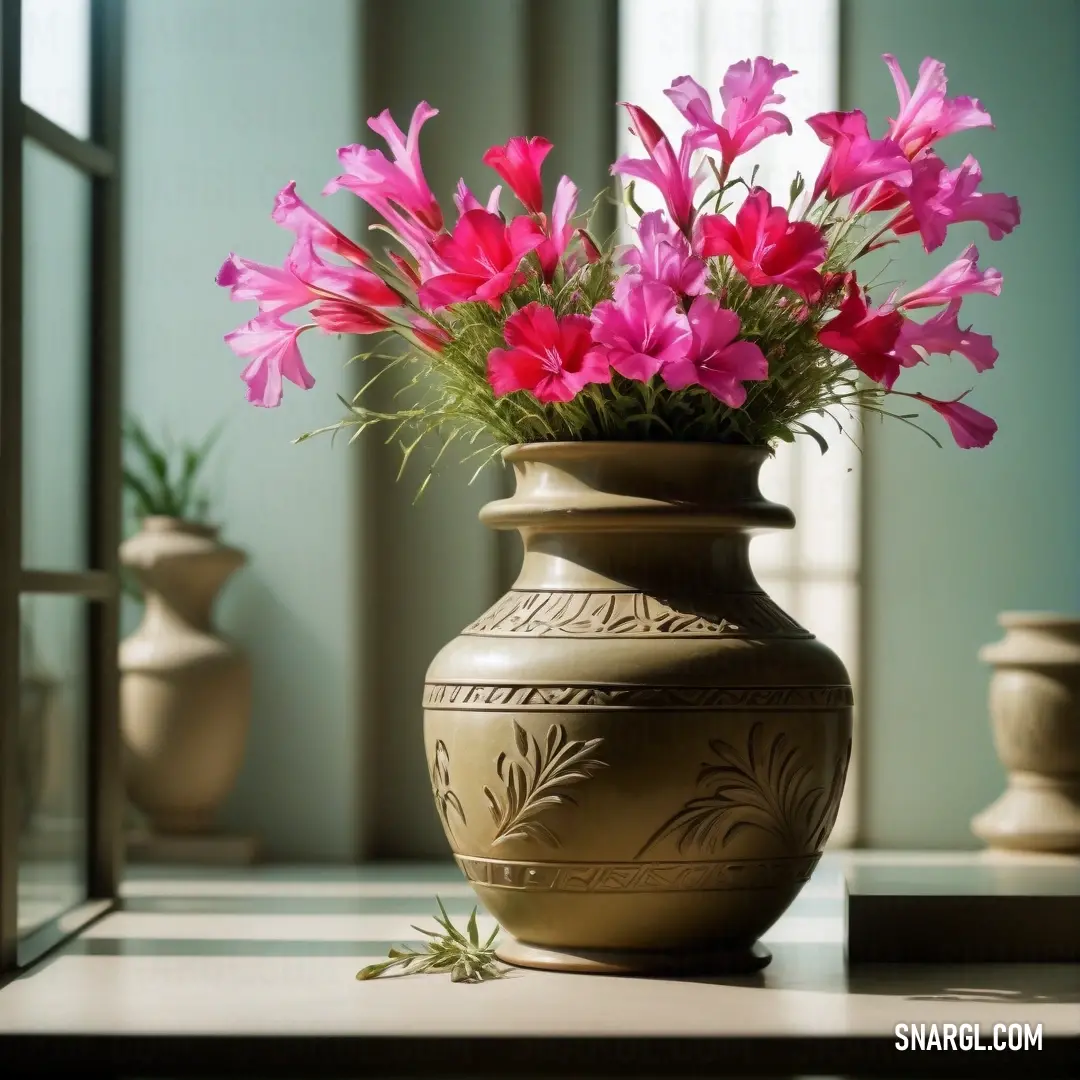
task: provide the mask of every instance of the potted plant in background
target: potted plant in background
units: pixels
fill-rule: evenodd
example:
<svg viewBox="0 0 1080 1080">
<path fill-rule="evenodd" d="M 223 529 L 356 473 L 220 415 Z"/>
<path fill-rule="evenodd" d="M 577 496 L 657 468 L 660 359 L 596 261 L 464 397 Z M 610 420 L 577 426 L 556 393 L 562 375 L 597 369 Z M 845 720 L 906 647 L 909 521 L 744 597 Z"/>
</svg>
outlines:
<svg viewBox="0 0 1080 1080">
<path fill-rule="evenodd" d="M 637 236 L 627 248 L 600 243 L 577 213 L 578 189 L 562 176 L 547 211 L 540 167 L 551 146 L 544 138 L 513 138 L 483 156 L 520 203 L 519 213 L 505 215 L 500 187 L 480 199 L 461 182 L 449 224 L 426 182 L 419 157 L 419 130 L 437 111 L 421 102 L 405 134 L 386 112 L 368 121 L 391 153 L 354 144 L 338 151 L 343 171 L 325 190 L 351 190 L 381 216 L 394 245 L 377 254 L 352 242 L 285 186 L 272 214 L 296 239 L 282 268 L 230 255 L 216 278 L 236 299 L 257 301 L 259 314 L 225 338 L 240 357 L 250 402 L 279 405 L 284 381 L 312 387 L 298 344 L 307 331 L 386 336 L 404 345 L 364 353 L 375 377 L 393 365 L 416 365 L 415 399 L 398 412 L 371 411 L 359 394 L 337 428 L 389 425 L 408 453 L 429 434 L 485 464 L 500 455 L 515 471 L 517 494 L 484 507 L 485 524 L 521 533 L 525 560 L 514 587 L 433 659 L 424 690 L 426 748 L 436 807 L 460 867 L 507 933 L 498 955 L 517 964 L 578 971 L 751 970 L 769 959 L 756 940 L 778 918 L 813 870 L 833 823 L 848 767 L 852 693 L 842 662 L 760 590 L 747 551 L 753 531 L 794 526 L 791 512 L 762 498 L 757 473 L 777 442 L 808 436 L 827 448 L 822 426 L 844 409 L 916 423 L 912 402 L 936 412 L 961 448 L 985 447 L 997 425 L 967 404 L 901 388 L 932 355 L 961 354 L 981 373 L 998 358 L 991 341 L 958 321 L 964 295 L 999 293 L 1002 279 L 970 246 L 920 286 L 871 291 L 862 259 L 909 233 L 935 252 L 954 221 L 980 221 L 997 240 L 1020 221 L 1015 198 L 982 192 L 975 159 L 950 169 L 932 148 L 941 137 L 992 122 L 977 100 L 947 96 L 943 64 L 927 58 L 912 91 L 894 58 L 887 56 L 900 103 L 879 137 L 859 110 L 808 118 L 826 150 L 813 183 L 797 175 L 782 195 L 763 190 L 743 161 L 763 139 L 792 131 L 777 87 L 795 72 L 761 56 L 728 70 L 716 101 L 688 76 L 665 91 L 688 124 L 675 143 L 642 108 L 626 106 L 644 153 L 615 162 Z M 470 978 L 491 970 L 491 951 L 447 927 L 446 952 L 417 966 Z M 665 209 L 642 213 L 634 196 L 639 181 L 659 189 Z M 306 306 L 311 320 L 291 323 L 282 316 Z"/>
<path fill-rule="evenodd" d="M 219 526 L 207 524 L 208 501 L 197 485 L 217 433 L 196 446 L 159 444 L 132 418 L 124 426 L 128 459 L 123 478 L 140 529 L 120 546 L 120 562 L 145 601 L 140 626 L 120 644 L 121 714 L 127 791 L 133 804 L 146 815 L 155 834 L 188 836 L 211 831 L 218 808 L 232 788 L 243 759 L 251 709 L 251 664 L 240 648 L 220 635 L 213 626 L 212 611 L 217 595 L 229 577 L 247 561 L 244 552 L 219 540 Z"/>
</svg>

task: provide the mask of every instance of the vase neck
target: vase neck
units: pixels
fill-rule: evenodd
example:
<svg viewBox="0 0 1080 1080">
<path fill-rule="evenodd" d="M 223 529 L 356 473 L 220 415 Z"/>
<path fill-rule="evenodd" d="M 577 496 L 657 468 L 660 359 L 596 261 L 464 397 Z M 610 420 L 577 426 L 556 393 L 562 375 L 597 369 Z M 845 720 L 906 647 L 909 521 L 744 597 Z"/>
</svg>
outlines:
<svg viewBox="0 0 1080 1080">
<path fill-rule="evenodd" d="M 747 554 L 752 533 L 765 528 L 790 528 L 795 522 L 790 510 L 763 499 L 758 484 L 758 473 L 769 452 L 763 448 L 696 444 L 562 443 L 514 447 L 503 456 L 515 467 L 516 491 L 512 497 L 485 506 L 480 517 L 492 527 L 519 531 L 526 551 L 517 589 L 614 590 L 639 591 L 676 598 L 682 593 L 700 601 L 714 595 L 758 590 Z"/>
<path fill-rule="evenodd" d="M 146 603 L 145 619 L 148 624 L 164 622 L 201 631 L 211 631 L 213 605 L 220 590 L 231 575 L 245 563 L 246 557 L 242 551 L 219 542 L 213 534 L 188 530 L 162 530 L 148 529 L 132 537 L 121 546 L 121 560 L 138 582 Z"/>
</svg>

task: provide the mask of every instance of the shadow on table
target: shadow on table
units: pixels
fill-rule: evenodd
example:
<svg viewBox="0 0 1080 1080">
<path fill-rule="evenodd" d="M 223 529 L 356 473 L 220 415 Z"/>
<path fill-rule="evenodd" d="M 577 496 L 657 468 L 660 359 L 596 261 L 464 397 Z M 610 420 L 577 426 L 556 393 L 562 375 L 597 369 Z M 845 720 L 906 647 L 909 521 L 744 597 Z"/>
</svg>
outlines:
<svg viewBox="0 0 1080 1080">
<path fill-rule="evenodd" d="M 751 989 L 884 996 L 912 1001 L 1018 1004 L 1080 1004 L 1080 967 L 1068 964 L 1012 964 L 994 963 L 957 965 L 875 964 L 846 968 L 841 951 L 831 946 L 800 945 L 776 951 L 772 965 L 752 975 L 707 975 L 682 977 L 678 980 Z"/>
</svg>

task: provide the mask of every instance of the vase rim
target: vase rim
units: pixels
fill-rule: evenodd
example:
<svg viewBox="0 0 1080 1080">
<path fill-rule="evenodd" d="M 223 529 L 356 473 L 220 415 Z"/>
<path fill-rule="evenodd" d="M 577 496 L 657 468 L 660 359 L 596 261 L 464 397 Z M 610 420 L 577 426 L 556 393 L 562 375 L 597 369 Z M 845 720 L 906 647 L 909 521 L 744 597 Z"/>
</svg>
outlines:
<svg viewBox="0 0 1080 1080">
<path fill-rule="evenodd" d="M 1034 628 L 1075 627 L 1080 626 L 1080 615 L 1071 614 L 1049 611 L 1033 611 L 1008 611 L 1000 613 L 997 618 L 998 624 L 1007 629 Z"/>
<path fill-rule="evenodd" d="M 749 462 L 763 461 L 773 453 L 769 446 L 760 444 L 730 444 L 701 441 L 597 440 L 555 440 L 513 444 L 503 448 L 501 455 L 504 461 L 533 460 L 539 457 L 555 459 L 585 455 L 622 457 L 630 453 L 644 453 L 674 456 L 717 456 L 740 457 Z"/>
<path fill-rule="evenodd" d="M 160 533 L 177 533 L 210 538 L 217 538 L 221 526 L 168 515 L 147 515 L 142 520 L 142 529 L 147 532 Z"/>
</svg>

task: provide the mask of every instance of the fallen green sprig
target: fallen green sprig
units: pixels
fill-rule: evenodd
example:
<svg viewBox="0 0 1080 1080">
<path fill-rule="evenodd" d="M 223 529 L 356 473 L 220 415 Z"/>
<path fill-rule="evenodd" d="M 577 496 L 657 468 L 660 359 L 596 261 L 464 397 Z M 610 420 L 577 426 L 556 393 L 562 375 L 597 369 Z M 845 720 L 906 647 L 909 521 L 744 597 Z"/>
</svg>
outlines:
<svg viewBox="0 0 1080 1080">
<path fill-rule="evenodd" d="M 477 923 L 477 910 L 474 906 L 464 933 L 453 925 L 441 900 L 437 898 L 440 915 L 435 918 L 442 930 L 429 930 L 413 925 L 413 929 L 431 939 L 422 950 L 393 947 L 388 951 L 389 959 L 366 967 L 357 973 L 357 979 L 366 980 L 376 978 L 396 968 L 401 968 L 399 974 L 433 974 L 449 972 L 452 982 L 479 982 L 502 977 L 507 970 L 497 962 L 495 951 L 492 946 L 499 931 L 498 925 L 487 940 L 481 945 Z"/>
</svg>

